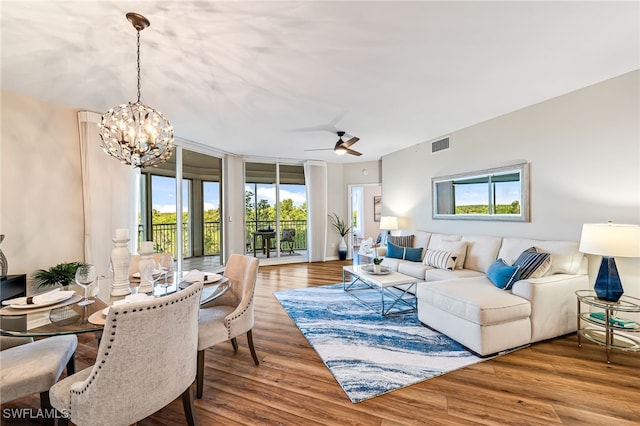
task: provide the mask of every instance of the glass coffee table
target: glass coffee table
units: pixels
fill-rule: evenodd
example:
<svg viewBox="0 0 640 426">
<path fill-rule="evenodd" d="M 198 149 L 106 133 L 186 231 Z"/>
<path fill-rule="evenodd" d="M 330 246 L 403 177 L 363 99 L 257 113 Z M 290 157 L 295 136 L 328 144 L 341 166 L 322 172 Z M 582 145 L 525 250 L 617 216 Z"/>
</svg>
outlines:
<svg viewBox="0 0 640 426">
<path fill-rule="evenodd" d="M 417 308 L 417 301 L 415 295 L 416 287 L 418 280 L 414 277 L 406 275 L 390 270 L 383 266 L 380 272 L 375 272 L 372 265 L 351 265 L 343 267 L 343 286 L 344 290 L 354 297 L 362 304 L 384 316 L 398 315 L 416 312 Z M 373 290 L 379 292 L 381 305 L 381 309 L 378 309 L 370 303 L 358 296 L 359 292 Z M 351 280 L 347 280 L 347 276 L 350 276 Z"/>
</svg>

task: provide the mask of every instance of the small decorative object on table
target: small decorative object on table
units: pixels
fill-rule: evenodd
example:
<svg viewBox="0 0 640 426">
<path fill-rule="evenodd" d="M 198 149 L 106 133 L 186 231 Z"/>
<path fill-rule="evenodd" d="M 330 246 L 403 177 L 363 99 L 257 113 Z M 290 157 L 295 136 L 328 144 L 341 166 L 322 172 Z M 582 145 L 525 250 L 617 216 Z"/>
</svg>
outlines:
<svg viewBox="0 0 640 426">
<path fill-rule="evenodd" d="M 128 246 L 129 238 L 129 229 L 116 229 L 116 234 L 113 240 L 115 246 L 112 251 L 110 259 L 113 271 L 113 280 L 111 294 L 113 296 L 123 296 L 131 293 L 129 278 L 129 270 L 132 256 Z"/>
<path fill-rule="evenodd" d="M 374 265 L 374 269 L 373 267 L 375 273 L 380 273 L 382 268 L 382 266 L 381 264 L 383 259 L 381 258 L 375 257 L 373 260 Z"/>
<path fill-rule="evenodd" d="M 152 276 L 155 269 L 155 263 L 153 257 L 154 250 L 152 241 L 145 241 L 141 243 L 140 254 L 140 260 L 138 264 L 140 279 L 140 285 L 138 291 L 142 293 L 153 293 L 153 280 Z M 144 273 L 147 267 L 150 267 L 152 272 L 151 277 Z"/>
</svg>

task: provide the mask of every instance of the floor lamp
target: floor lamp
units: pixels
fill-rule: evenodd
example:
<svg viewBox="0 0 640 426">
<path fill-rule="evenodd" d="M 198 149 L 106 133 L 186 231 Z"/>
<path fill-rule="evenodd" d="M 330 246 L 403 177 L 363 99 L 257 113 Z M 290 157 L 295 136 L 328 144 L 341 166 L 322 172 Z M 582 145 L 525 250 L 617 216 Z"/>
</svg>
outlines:
<svg viewBox="0 0 640 426">
<path fill-rule="evenodd" d="M 579 250 L 584 253 L 603 256 L 597 277 L 594 284 L 594 291 L 599 299 L 612 302 L 617 302 L 623 294 L 623 287 L 618 272 L 614 257 L 640 257 L 640 226 L 636 225 L 615 224 L 609 222 L 605 224 L 583 224 Z"/>
</svg>

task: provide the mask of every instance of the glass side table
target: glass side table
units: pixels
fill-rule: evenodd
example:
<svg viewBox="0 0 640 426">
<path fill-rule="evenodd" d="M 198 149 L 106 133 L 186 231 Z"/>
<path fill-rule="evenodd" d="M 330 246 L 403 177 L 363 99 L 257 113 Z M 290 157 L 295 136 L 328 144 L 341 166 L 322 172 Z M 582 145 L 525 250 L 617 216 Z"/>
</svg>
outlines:
<svg viewBox="0 0 640 426">
<path fill-rule="evenodd" d="M 611 302 L 598 299 L 594 291 L 590 290 L 579 290 L 575 292 L 577 299 L 577 325 L 578 345 L 581 347 L 583 337 L 597 344 L 605 346 L 607 363 L 610 363 L 610 349 L 616 349 L 630 351 L 640 351 L 640 333 L 640 323 L 624 317 L 624 313 L 640 313 L 640 299 L 624 295 L 616 302 Z M 582 303 L 603 310 L 594 312 L 581 312 Z"/>
</svg>

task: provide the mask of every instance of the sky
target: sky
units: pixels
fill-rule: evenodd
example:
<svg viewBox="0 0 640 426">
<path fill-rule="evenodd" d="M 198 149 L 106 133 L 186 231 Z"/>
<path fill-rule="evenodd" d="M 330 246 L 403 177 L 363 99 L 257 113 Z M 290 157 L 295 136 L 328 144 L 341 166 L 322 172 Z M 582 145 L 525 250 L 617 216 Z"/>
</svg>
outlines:
<svg viewBox="0 0 640 426">
<path fill-rule="evenodd" d="M 153 185 L 152 208 L 161 212 L 168 213 L 175 213 L 175 201 L 176 195 L 174 178 L 158 176 L 153 176 L 152 187 Z M 280 185 L 280 200 L 292 199 L 295 206 L 299 206 L 306 201 L 305 187 L 301 185 L 283 185 Z M 220 207 L 219 190 L 219 183 L 209 182 L 205 182 L 204 191 L 205 210 L 216 209 Z M 258 185 L 258 198 L 268 200 L 270 205 L 275 205 L 275 186 L 271 185 Z M 183 199 L 183 211 L 187 211 L 188 199 Z M 188 181 L 183 181 L 183 193 L 186 193 Z M 245 190 L 249 190 L 253 192 L 253 185 L 245 185 Z"/>
<path fill-rule="evenodd" d="M 280 200 L 292 199 L 294 206 L 299 206 L 306 202 L 306 198 L 305 187 L 301 185 L 292 185 L 280 184 Z M 257 190 L 258 200 L 264 199 L 268 200 L 270 205 L 275 205 L 275 186 L 271 185 L 260 185 L 259 183 Z M 254 185 L 248 183 L 245 187 L 245 191 L 254 191 Z"/>
<path fill-rule="evenodd" d="M 465 205 L 487 204 L 488 191 L 488 187 L 486 183 L 482 184 L 462 185 L 456 185 L 455 191 L 456 205 L 460 206 Z M 520 182 L 507 182 L 496 185 L 496 200 L 497 204 L 510 204 L 516 200 L 521 201 L 520 190 Z"/>
</svg>

